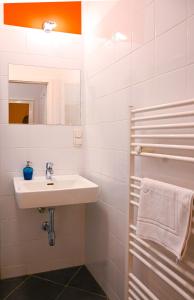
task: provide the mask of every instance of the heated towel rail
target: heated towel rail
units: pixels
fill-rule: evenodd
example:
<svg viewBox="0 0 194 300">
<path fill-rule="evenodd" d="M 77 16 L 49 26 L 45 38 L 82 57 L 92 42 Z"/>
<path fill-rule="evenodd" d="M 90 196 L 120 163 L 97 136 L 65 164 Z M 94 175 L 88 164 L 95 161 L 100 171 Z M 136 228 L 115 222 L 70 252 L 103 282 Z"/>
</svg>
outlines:
<svg viewBox="0 0 194 300">
<path fill-rule="evenodd" d="M 136 236 L 136 219 L 137 215 L 141 178 L 148 177 L 170 183 L 177 184 L 194 189 L 194 99 L 135 109 L 130 107 L 130 183 L 129 236 L 129 279 L 128 300 L 179 300 L 183 299 L 194 300 L 194 215 L 192 219 L 192 233 L 190 241 L 188 253 L 182 262 L 176 262 L 176 259 L 161 247 L 149 241 L 143 240 Z M 146 170 L 150 170 L 148 175 Z M 154 172 L 150 171 L 154 168 Z"/>
</svg>

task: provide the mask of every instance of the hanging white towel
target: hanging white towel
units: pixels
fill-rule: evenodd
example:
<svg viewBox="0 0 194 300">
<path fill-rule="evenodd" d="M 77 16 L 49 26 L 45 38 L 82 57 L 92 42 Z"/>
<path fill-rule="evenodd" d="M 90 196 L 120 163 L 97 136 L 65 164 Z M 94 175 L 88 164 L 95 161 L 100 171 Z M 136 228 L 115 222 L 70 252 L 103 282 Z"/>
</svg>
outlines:
<svg viewBox="0 0 194 300">
<path fill-rule="evenodd" d="M 194 193 L 192 190 L 186 189 L 173 185 L 169 184 L 146 178 L 143 178 L 141 183 L 140 198 L 140 202 L 137 219 L 137 235 L 141 238 L 153 241 L 163 246 L 175 255 L 178 259 L 182 259 L 186 251 L 189 237 L 191 232 L 192 212 L 193 199 Z"/>
</svg>

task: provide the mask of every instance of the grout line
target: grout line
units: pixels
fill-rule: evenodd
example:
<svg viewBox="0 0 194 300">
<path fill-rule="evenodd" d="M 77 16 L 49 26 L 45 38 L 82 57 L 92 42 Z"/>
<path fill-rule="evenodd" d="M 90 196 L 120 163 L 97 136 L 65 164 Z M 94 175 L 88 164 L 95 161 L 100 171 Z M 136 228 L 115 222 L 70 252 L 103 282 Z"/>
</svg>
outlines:
<svg viewBox="0 0 194 300">
<path fill-rule="evenodd" d="M 124 153 L 128 153 L 128 149 L 127 148 L 123 149 L 114 148 L 110 147 L 106 147 L 94 146 L 88 146 L 87 145 L 88 149 L 97 150 L 112 151 L 116 152 L 120 152 L 124 154 Z"/>
<path fill-rule="evenodd" d="M 70 288 L 81 291 L 85 292 L 92 295 L 98 296 L 105 299 L 108 297 L 105 295 L 100 294 L 93 292 L 91 292 L 91 291 L 79 288 L 80 287 L 69 286 L 69 288 Z"/>
<path fill-rule="evenodd" d="M 189 54 L 189 49 L 190 39 L 189 24 L 190 20 L 188 18 L 186 21 L 186 42 L 185 46 L 186 56 L 186 63 L 188 64 L 190 63 Z M 186 90 L 188 96 L 188 79 L 187 81 L 188 77 L 188 69 L 187 67 L 186 74 Z M 188 11 L 188 0 L 187 2 L 187 13 Z"/>
<path fill-rule="evenodd" d="M 133 88 L 137 86 L 153 80 L 158 79 L 158 78 L 177 71 L 186 69 L 191 66 L 194 65 L 194 62 L 187 63 L 187 62 L 182 66 L 177 68 L 177 67 L 167 71 L 161 73 L 157 73 L 153 75 L 152 74 L 149 78 L 133 83 L 126 84 L 125 86 L 118 88 L 114 90 L 98 96 L 93 99 L 98 100 L 104 98 L 113 94 L 118 93 L 126 89 Z M 90 79 L 89 80 L 90 82 Z"/>
<path fill-rule="evenodd" d="M 74 274 L 67 283 L 64 288 L 57 296 L 55 299 L 55 300 L 59 299 L 61 295 L 62 295 L 66 288 L 69 288 L 85 292 L 86 293 L 93 295 L 98 296 L 106 300 L 108 300 L 107 296 L 106 295 L 102 295 L 97 293 L 91 292 L 87 290 L 72 286 L 69 285 L 72 280 L 77 276 L 75 275 L 78 275 L 80 271 L 83 266 L 80 266 L 78 270 L 77 271 L 76 270 Z"/>
<path fill-rule="evenodd" d="M 130 88 L 132 88 L 141 84 L 143 84 L 147 82 L 148 81 L 154 80 L 158 78 L 166 75 L 167 74 L 172 73 L 178 71 L 182 69 L 186 69 L 191 66 L 194 65 L 194 63 L 193 61 L 191 62 L 186 61 L 186 62 L 183 66 L 174 68 L 170 70 L 163 72 L 155 72 L 155 74 L 146 79 L 134 83 L 130 83 L 122 87 L 117 89 L 110 92 L 108 92 L 99 96 L 95 97 L 96 100 L 106 97 L 115 93 L 118 93 L 123 90 Z M 92 80 L 91 76 L 88 81 L 90 81 Z M 100 73 L 101 73 L 101 71 L 97 72 Z"/>
<path fill-rule="evenodd" d="M 59 286 L 63 287 L 63 288 L 56 297 L 55 300 L 59 299 L 61 295 L 62 295 L 66 288 L 70 288 L 84 292 L 88 294 L 101 297 L 103 299 L 108 299 L 105 293 L 105 295 L 104 295 L 93 292 L 83 289 L 82 289 L 78 287 L 71 286 L 69 285 L 70 283 L 76 276 L 80 271 L 83 266 L 81 265 L 75 272 L 68 282 L 64 285 L 60 283 L 58 283 L 48 279 L 40 277 L 36 275 L 32 275 L 28 276 L 9 293 L 3 300 L 7 300 L 9 297 L 11 295 L 20 287 L 28 280 L 31 278 L 36 278 L 40 280 L 52 283 Z"/>
<path fill-rule="evenodd" d="M 44 147 L 46 146 L 41 146 L 35 147 L 27 145 L 28 146 L 23 145 L 25 146 L 9 146 L 5 145 L 5 147 L 3 144 L 2 148 L 5 149 L 13 150 L 14 149 L 18 149 L 35 150 L 49 150 L 47 149 L 56 150 L 63 150 L 64 152 L 67 151 L 74 150 L 74 147 L 72 146 L 66 146 L 68 147 L 64 146 L 60 147 L 56 146 L 50 146 Z M 1 123 L 0 123 L 0 125 L 5 125 Z"/>
<path fill-rule="evenodd" d="M 58 294 L 54 300 L 55 300 L 59 299 L 61 295 L 62 295 L 66 288 L 65 286 L 59 294 Z"/>
<path fill-rule="evenodd" d="M 107 296 L 105 295 L 106 296 L 97 293 L 88 291 L 89 290 L 81 289 L 81 288 L 69 285 L 73 279 L 73 277 L 74 279 L 76 275 L 78 275 L 82 267 L 83 268 L 84 266 L 83 265 L 81 266 L 80 267 L 75 273 L 72 277 L 67 284 L 67 286 L 73 288 L 78 289 L 78 290 L 87 292 L 87 293 L 100 296 L 104 298 Z M 87 267 L 85 265 L 86 269 Z M 92 274 L 91 276 L 93 277 Z"/>
<path fill-rule="evenodd" d="M 20 287 L 28 280 L 32 277 L 31 276 L 27 276 L 27 278 L 25 279 L 12 290 L 5 298 L 2 299 L 4 300 L 9 299 L 7 298 L 11 295 Z"/>
<path fill-rule="evenodd" d="M 66 288 L 68 288 L 84 292 L 90 295 L 101 297 L 102 299 L 109 300 L 106 295 L 96 294 L 98 293 L 90 292 L 90 291 L 75 287 L 71 286 L 67 286 L 62 290 L 63 291 L 59 293 L 55 299 L 55 300 L 60 299 L 58 298 L 62 295 Z"/>
<path fill-rule="evenodd" d="M 85 266 L 85 267 L 89 273 L 90 275 L 98 285 L 103 292 L 104 294 L 105 295 L 99 294 L 96 293 L 96 294 L 104 297 L 108 297 L 107 296 L 102 286 L 101 287 L 101 283 L 99 283 L 90 271 L 86 265 Z"/>
<path fill-rule="evenodd" d="M 156 28 L 154 31 L 154 38 L 142 44 L 141 46 L 134 49 L 130 51 L 126 54 L 121 57 L 120 57 L 99 70 L 94 72 L 89 75 L 89 79 L 91 79 L 98 75 L 98 73 L 100 73 L 104 71 L 110 67 L 111 66 L 115 64 L 128 56 L 132 54 L 146 45 L 152 42 L 157 42 L 155 41 L 163 35 L 167 33 L 171 30 L 184 23 L 184 22 L 186 23 L 189 18 L 191 18 L 191 16 L 189 17 L 185 17 L 185 18 L 176 24 L 169 28 L 163 32 L 159 34 L 156 34 Z M 103 44 L 101 47 L 102 47 L 105 45 Z M 155 13 L 154 11 L 154 15 L 155 17 Z M 155 25 L 155 22 L 154 23 Z"/>
<path fill-rule="evenodd" d="M 67 287 L 67 286 L 70 282 L 77 274 L 80 270 L 82 266 L 80 266 L 75 272 L 73 275 L 66 284 L 58 283 L 60 282 L 53 281 L 49 279 L 41 277 L 35 274 L 36 275 L 32 275 L 32 277 L 37 278 L 41 280 L 49 282 L 54 284 L 59 285 L 63 287 Z"/>
<path fill-rule="evenodd" d="M 65 286 L 65 284 L 59 283 L 46 278 L 41 277 L 36 275 L 32 275 L 32 277 L 37 278 L 37 279 L 52 283 L 60 286 L 63 287 Z"/>
<path fill-rule="evenodd" d="M 78 269 L 78 271 L 77 269 L 73 275 L 65 285 L 67 288 L 71 282 L 75 277 L 77 275 L 78 275 L 79 272 L 83 266 L 81 265 Z"/>
<path fill-rule="evenodd" d="M 98 176 L 99 175 L 100 175 L 107 178 L 120 183 L 122 184 L 126 184 L 128 183 L 128 179 L 124 180 L 121 180 L 117 178 L 106 174 L 101 172 L 102 171 L 95 170 L 91 172 L 93 173 L 91 174 L 94 174 Z M 113 206 L 109 204 L 110 207 L 111 207 Z M 106 203 L 107 204 L 108 206 L 108 203 Z"/>
<path fill-rule="evenodd" d="M 186 21 L 190 18 L 186 16 L 186 17 L 174 25 L 171 26 L 171 27 L 160 33 L 159 34 L 155 33 L 155 38 L 161 37 L 163 35 L 174 29 L 178 26 L 184 23 L 186 23 Z"/>
</svg>

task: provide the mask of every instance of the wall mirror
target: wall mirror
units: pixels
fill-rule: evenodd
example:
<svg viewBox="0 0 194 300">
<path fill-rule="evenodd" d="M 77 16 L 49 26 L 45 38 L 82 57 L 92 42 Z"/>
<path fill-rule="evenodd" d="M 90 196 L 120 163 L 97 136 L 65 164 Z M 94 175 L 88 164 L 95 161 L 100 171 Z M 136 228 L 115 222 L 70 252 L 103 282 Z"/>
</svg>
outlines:
<svg viewBox="0 0 194 300">
<path fill-rule="evenodd" d="M 81 105 L 80 70 L 59 69 L 55 68 L 40 67 L 10 64 L 9 67 L 9 124 L 53 124 L 70 126 L 71 125 L 75 126 L 81 124 Z"/>
</svg>

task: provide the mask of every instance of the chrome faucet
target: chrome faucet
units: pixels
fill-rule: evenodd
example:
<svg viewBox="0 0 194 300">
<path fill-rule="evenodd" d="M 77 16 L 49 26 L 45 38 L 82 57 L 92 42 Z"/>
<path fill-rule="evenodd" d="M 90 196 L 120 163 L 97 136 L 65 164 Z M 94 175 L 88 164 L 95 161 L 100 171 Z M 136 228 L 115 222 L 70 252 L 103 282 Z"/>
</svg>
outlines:
<svg viewBox="0 0 194 300">
<path fill-rule="evenodd" d="M 46 165 L 46 179 L 51 180 L 52 180 L 52 176 L 54 172 L 53 167 L 53 163 L 51 162 L 47 162 Z"/>
</svg>

